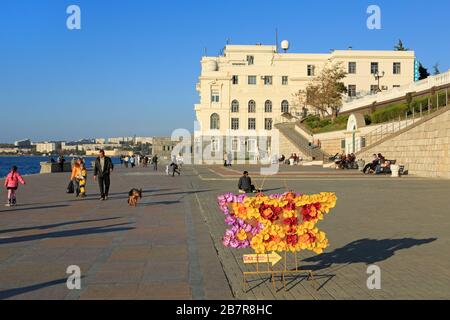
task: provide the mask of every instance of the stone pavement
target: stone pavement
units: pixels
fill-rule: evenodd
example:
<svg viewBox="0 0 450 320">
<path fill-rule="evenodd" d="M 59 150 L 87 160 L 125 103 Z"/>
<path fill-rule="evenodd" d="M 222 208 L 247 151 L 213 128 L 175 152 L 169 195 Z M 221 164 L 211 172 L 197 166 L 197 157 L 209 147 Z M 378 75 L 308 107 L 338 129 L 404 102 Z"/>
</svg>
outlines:
<svg viewBox="0 0 450 320">
<path fill-rule="evenodd" d="M 207 190 L 201 188 L 195 191 L 190 188 L 188 173 L 181 178 L 164 176 L 162 172 L 154 173 L 149 169 L 119 169 L 112 175 L 112 188 L 109 201 L 99 202 L 98 187 L 91 177 L 87 186 L 88 198 L 82 200 L 64 193 L 69 179 L 66 174 L 39 175 L 26 177 L 27 185 L 18 190 L 19 207 L 14 208 L 0 207 L 0 298 L 29 299 L 231 299 L 232 295 L 206 226 L 200 216 L 190 195 L 195 192 L 200 195 Z M 82 275 L 82 290 L 68 290 L 66 286 L 66 270 L 69 265 L 79 265 Z M 133 187 L 144 188 L 144 196 L 135 209 L 127 205 L 127 192 Z"/>
<path fill-rule="evenodd" d="M 302 254 L 301 267 L 315 269 L 316 281 L 308 281 L 305 277 L 289 278 L 286 291 L 278 278 L 274 289 L 268 278 L 252 278 L 247 289 L 242 288 L 242 254 L 248 252 L 223 248 L 221 238 L 226 227 L 216 203 L 217 195 L 230 191 L 236 191 L 237 177 L 244 166 L 234 166 L 231 170 L 218 166 L 185 166 L 181 177 L 167 177 L 161 172 L 153 173 L 150 168 L 119 169 L 113 174 L 110 201 L 99 202 L 97 186 L 91 179 L 88 184 L 88 198 L 81 200 L 65 193 L 68 174 L 26 176 L 27 184 L 18 191 L 19 206 L 15 208 L 0 207 L 0 298 L 7 299 L 298 299 L 450 299 L 450 275 L 449 236 L 450 218 L 448 214 L 450 181 L 412 178 L 366 177 L 356 173 L 336 172 L 313 168 L 282 168 L 282 174 L 264 180 L 264 190 L 275 193 L 290 189 L 305 193 L 332 191 L 338 194 L 338 205 L 319 226 L 327 232 L 331 245 L 323 255 Z M 80 265 L 83 278 L 81 290 L 68 290 L 66 268 L 70 265 Z M 370 263 L 381 267 L 382 290 L 367 290 L 367 267 Z M 126 202 L 128 190 L 133 187 L 144 188 L 144 197 L 136 208 L 129 207 Z M 254 174 L 256 184 L 262 184 L 263 178 L 256 175 L 258 167 L 244 167 Z"/>
<path fill-rule="evenodd" d="M 213 185 L 218 189 L 236 192 L 237 178 L 233 173 L 246 169 L 255 175 L 253 181 L 258 187 L 264 183 L 265 193 L 278 193 L 291 190 L 309 194 L 325 191 L 336 192 L 338 199 L 336 208 L 317 226 L 326 232 L 330 240 L 330 246 L 324 254 L 315 256 L 307 252 L 301 255 L 300 269 L 313 269 L 316 281 L 309 281 L 305 275 L 290 278 L 285 289 L 278 278 L 274 289 L 269 277 L 254 277 L 245 289 L 242 282 L 242 271 L 254 271 L 255 267 L 243 267 L 242 254 L 250 251 L 224 248 L 219 239 L 225 229 L 223 215 L 217 214 L 216 192 L 208 192 L 198 199 L 202 213 L 207 221 L 225 271 L 236 298 L 241 299 L 450 299 L 450 232 L 449 200 L 450 181 L 425 179 L 410 177 L 394 178 L 387 176 L 366 176 L 345 171 L 338 174 L 332 170 L 329 175 L 322 175 L 329 169 L 300 167 L 296 169 L 283 167 L 277 176 L 265 179 L 257 175 L 259 167 L 233 166 L 230 170 L 222 167 L 198 167 L 194 169 L 203 180 L 194 180 L 195 188 Z M 381 271 L 381 290 L 369 290 L 366 284 L 368 276 L 367 267 L 373 264 L 379 266 Z M 296 263 L 288 258 L 288 268 L 292 269 Z M 285 173 L 299 170 L 296 178 Z M 280 263 L 275 269 L 282 269 L 284 263 Z M 310 172 L 317 172 L 317 176 L 311 176 Z M 229 174 L 224 174 L 223 170 L 229 170 Z"/>
</svg>

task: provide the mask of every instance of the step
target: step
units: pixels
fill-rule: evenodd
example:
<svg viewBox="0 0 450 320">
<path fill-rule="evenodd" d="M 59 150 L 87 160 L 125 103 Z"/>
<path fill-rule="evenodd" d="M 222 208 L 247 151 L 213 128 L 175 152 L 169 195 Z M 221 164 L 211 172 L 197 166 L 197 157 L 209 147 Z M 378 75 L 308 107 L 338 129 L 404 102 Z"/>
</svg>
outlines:
<svg viewBox="0 0 450 320">
<path fill-rule="evenodd" d="M 335 168 L 336 164 L 334 162 L 330 162 L 330 163 L 323 164 L 323 168 Z"/>
<path fill-rule="evenodd" d="M 308 162 L 303 162 L 302 165 L 305 166 L 323 166 L 324 164 L 324 162 L 322 161 L 312 161 Z"/>
</svg>

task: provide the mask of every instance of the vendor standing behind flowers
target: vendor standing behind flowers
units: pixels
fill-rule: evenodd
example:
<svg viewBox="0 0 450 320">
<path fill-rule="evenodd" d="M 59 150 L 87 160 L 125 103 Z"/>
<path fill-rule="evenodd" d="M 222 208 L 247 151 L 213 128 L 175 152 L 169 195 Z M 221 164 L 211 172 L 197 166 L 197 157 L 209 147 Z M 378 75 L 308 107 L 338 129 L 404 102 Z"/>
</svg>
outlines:
<svg viewBox="0 0 450 320">
<path fill-rule="evenodd" d="M 247 193 L 251 193 L 255 191 L 255 187 L 256 186 L 252 185 L 251 179 L 248 175 L 248 172 L 244 170 L 242 178 L 241 176 L 238 183 L 238 186 L 239 190 L 244 192 Z"/>
</svg>

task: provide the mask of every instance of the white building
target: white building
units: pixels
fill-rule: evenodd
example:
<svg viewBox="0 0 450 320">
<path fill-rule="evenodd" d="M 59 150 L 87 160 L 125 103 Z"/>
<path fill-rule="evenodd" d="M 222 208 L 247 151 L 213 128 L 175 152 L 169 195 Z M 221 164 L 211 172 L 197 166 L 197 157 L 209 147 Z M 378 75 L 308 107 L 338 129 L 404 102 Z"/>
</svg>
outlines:
<svg viewBox="0 0 450 320">
<path fill-rule="evenodd" d="M 61 145 L 60 143 L 52 142 L 39 142 L 34 144 L 35 148 L 36 148 L 36 152 L 41 153 L 51 153 L 61 149 Z"/>
<path fill-rule="evenodd" d="M 414 82 L 414 69 L 415 55 L 413 51 L 377 51 L 337 50 L 330 53 L 320 54 L 278 53 L 276 46 L 264 45 L 227 45 L 222 56 L 203 57 L 201 61 L 201 74 L 196 86 L 200 100 L 195 106 L 196 117 L 199 125 L 195 134 L 197 144 L 202 140 L 204 145 L 205 137 L 212 139 L 234 132 L 238 135 L 259 136 L 263 134 L 271 135 L 274 124 L 282 121 L 281 115 L 286 112 L 299 117 L 304 106 L 299 106 L 294 96 L 300 90 L 305 89 L 307 84 L 317 76 L 325 64 L 341 63 L 348 73 L 344 81 L 350 98 L 376 91 L 380 88 L 385 90 Z M 380 79 L 380 87 L 374 76 L 376 72 L 385 76 Z M 239 148 L 238 144 L 249 146 L 249 142 L 241 140 L 233 143 Z M 219 149 L 219 143 L 214 149 Z"/>
<path fill-rule="evenodd" d="M 113 144 L 119 144 L 128 143 L 132 143 L 133 139 L 133 137 L 111 137 L 113 138 L 108 138 L 108 143 Z"/>
<path fill-rule="evenodd" d="M 106 143 L 106 139 L 104 138 L 96 138 L 95 141 L 96 144 L 104 144 Z"/>
</svg>

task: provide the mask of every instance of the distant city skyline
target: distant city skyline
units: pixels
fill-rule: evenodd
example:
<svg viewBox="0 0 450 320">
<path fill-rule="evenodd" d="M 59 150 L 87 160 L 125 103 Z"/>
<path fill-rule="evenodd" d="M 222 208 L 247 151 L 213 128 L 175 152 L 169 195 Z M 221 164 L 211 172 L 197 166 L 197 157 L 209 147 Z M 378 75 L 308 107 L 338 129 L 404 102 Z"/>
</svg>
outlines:
<svg viewBox="0 0 450 320">
<path fill-rule="evenodd" d="M 391 50 L 401 38 L 405 47 L 414 50 L 417 58 L 431 72 L 437 62 L 442 73 L 450 68 L 447 17 L 450 7 L 450 1 L 436 0 L 425 12 L 423 3 L 404 0 L 394 1 L 376 1 L 382 12 L 382 30 L 370 30 L 366 28 L 367 8 L 373 2 L 361 1 L 349 3 L 322 1 L 311 2 L 293 1 L 228 1 L 225 7 L 218 1 L 171 1 L 129 1 L 122 3 L 103 0 L 94 1 L 4 0 L 0 12 L 0 107 L 2 120 L 0 127 L 0 143 L 9 143 L 28 138 L 34 141 L 59 140 L 74 141 L 89 137 L 96 138 L 139 136 L 169 136 L 174 128 L 185 128 L 193 132 L 195 117 L 193 106 L 199 101 L 195 87 L 200 71 L 200 60 L 207 47 L 207 55 L 217 55 L 228 39 L 233 44 L 275 44 L 275 28 L 279 30 L 279 40 L 289 39 L 292 52 L 328 52 L 332 49 L 345 49 L 350 46 L 356 49 Z M 81 7 L 82 29 L 69 31 L 66 27 L 66 9 L 71 3 Z"/>
</svg>

